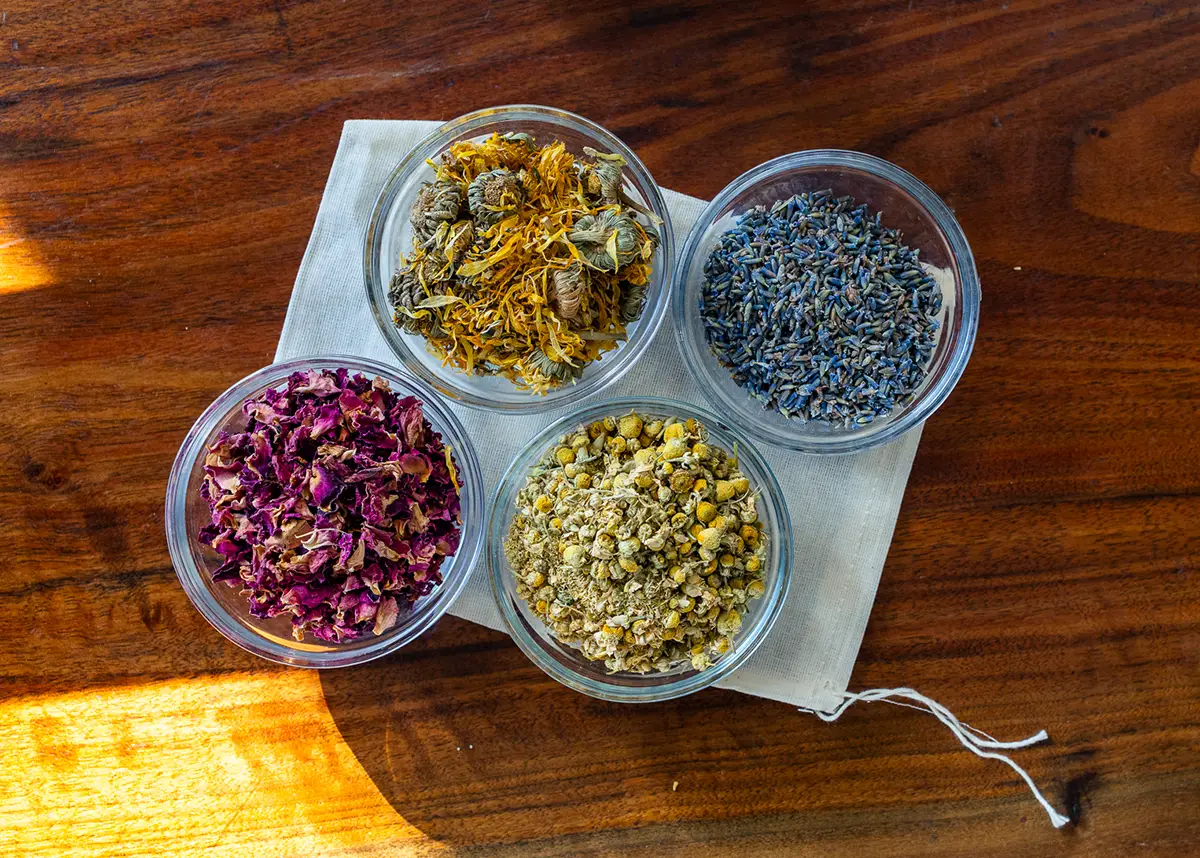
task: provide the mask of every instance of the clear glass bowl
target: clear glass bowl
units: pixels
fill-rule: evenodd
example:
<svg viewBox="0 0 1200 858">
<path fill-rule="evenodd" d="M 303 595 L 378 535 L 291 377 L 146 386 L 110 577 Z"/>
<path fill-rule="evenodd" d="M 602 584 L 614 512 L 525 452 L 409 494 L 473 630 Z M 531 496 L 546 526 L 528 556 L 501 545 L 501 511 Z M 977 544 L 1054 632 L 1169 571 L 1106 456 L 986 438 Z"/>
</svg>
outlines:
<svg viewBox="0 0 1200 858">
<path fill-rule="evenodd" d="M 748 171 L 729 184 L 703 211 L 687 238 L 675 276 L 673 307 L 676 337 L 687 364 L 708 399 L 742 429 L 779 446 L 807 453 L 850 454 L 889 442 L 927 419 L 946 399 L 965 369 L 976 335 L 981 299 L 980 286 L 969 244 L 949 208 L 928 186 L 897 166 L 866 154 L 839 150 L 814 150 L 781 156 Z M 908 402 L 864 427 L 847 428 L 822 421 L 786 418 L 749 395 L 716 359 L 707 343 L 699 309 L 705 262 L 721 235 L 734 226 L 737 217 L 757 205 L 769 205 L 798 193 L 832 189 L 836 196 L 850 195 L 874 211 L 882 211 L 884 226 L 901 229 L 905 243 L 920 250 L 920 261 L 941 271 L 933 272 L 944 290 L 938 337 L 925 380 Z"/>
<path fill-rule="evenodd" d="M 372 660 L 402 647 L 430 628 L 458 597 L 479 555 L 483 530 L 483 498 L 482 477 L 476 453 L 457 418 L 439 402 L 434 392 L 412 377 L 372 361 L 346 356 L 321 356 L 271 365 L 234 384 L 209 406 L 189 431 L 171 469 L 166 496 L 165 523 L 169 551 L 179 580 L 194 605 L 217 630 L 240 647 L 269 660 L 294 666 L 320 668 L 348 666 Z M 211 579 L 223 559 L 212 549 L 198 541 L 197 533 L 210 522 L 209 507 L 200 495 L 204 454 L 221 430 L 241 430 L 247 421 L 241 410 L 242 404 L 272 388 L 283 388 L 292 372 L 341 368 L 386 380 L 394 391 L 421 399 L 427 421 L 451 448 L 461 483 L 462 534 L 458 550 L 442 564 L 442 583 L 402 614 L 398 623 L 383 634 L 340 643 L 327 643 L 306 635 L 304 642 L 294 640 L 288 615 L 265 619 L 252 617 L 240 589 Z"/>
<path fill-rule="evenodd" d="M 565 111 L 533 105 L 514 105 L 483 109 L 448 122 L 424 140 L 403 159 L 388 178 L 376 202 L 366 233 L 364 257 L 365 282 L 370 305 L 382 335 L 401 364 L 448 398 L 470 406 L 503 411 L 533 413 L 556 409 L 602 390 L 623 376 L 646 349 L 665 317 L 674 259 L 674 241 L 668 212 L 658 186 L 633 151 L 607 130 L 584 118 Z M 408 218 L 420 188 L 435 177 L 429 163 L 455 142 L 484 139 L 494 133 L 524 132 L 534 136 L 539 145 L 562 140 L 568 151 L 580 156 L 584 146 L 621 155 L 627 163 L 624 171 L 626 193 L 664 220 L 658 230 L 663 240 L 654 257 L 643 315 L 628 328 L 628 339 L 587 366 L 578 381 L 539 395 L 518 388 L 505 377 L 469 375 L 442 363 L 428 351 L 422 335 L 405 333 L 396 327 L 387 294 L 389 284 L 402 256 L 412 250 L 412 229 Z"/>
<path fill-rule="evenodd" d="M 501 479 L 489 508 L 487 560 L 493 591 L 502 616 L 515 642 L 537 666 L 564 685 L 588 695 L 615 702 L 651 702 L 676 698 L 705 688 L 734 671 L 758 648 L 775 622 L 784 603 L 791 578 L 792 538 L 790 517 L 775 475 L 745 434 L 705 409 L 656 396 L 610 400 L 591 405 L 553 423 L 535 437 L 518 455 Z M 515 578 L 503 548 L 516 509 L 515 499 L 526 480 L 528 472 L 565 433 L 608 415 L 620 415 L 633 411 L 652 417 L 693 417 L 705 425 L 712 442 L 728 451 L 737 450 L 740 468 L 760 494 L 758 513 L 769 536 L 764 571 L 765 594 L 746 603 L 743 625 L 730 650 L 703 672 L 684 664 L 670 671 L 644 674 L 629 672 L 609 673 L 601 662 L 587 660 L 574 648 L 555 639 L 525 601 L 517 596 Z"/>
</svg>

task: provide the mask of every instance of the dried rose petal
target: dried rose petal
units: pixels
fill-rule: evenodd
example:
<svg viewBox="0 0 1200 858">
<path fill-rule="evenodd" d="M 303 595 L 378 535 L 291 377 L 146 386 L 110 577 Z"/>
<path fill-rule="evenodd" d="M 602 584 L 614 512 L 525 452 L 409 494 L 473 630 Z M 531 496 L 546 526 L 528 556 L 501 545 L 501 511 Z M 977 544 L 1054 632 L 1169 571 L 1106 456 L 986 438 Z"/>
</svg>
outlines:
<svg viewBox="0 0 1200 858">
<path fill-rule="evenodd" d="M 293 373 L 285 390 L 272 389 L 242 406 L 249 423 L 241 433 L 222 432 L 206 454 L 200 493 L 211 510 L 211 522 L 198 536 L 225 559 L 212 578 L 243 589 L 251 616 L 266 618 L 290 614 L 296 639 L 308 632 L 320 640 L 337 642 L 384 632 L 398 624 L 402 612 L 440 583 L 441 562 L 457 550 L 461 533 L 459 486 L 446 447 L 425 419 L 419 399 L 394 394 L 385 381 L 340 370 Z"/>
</svg>

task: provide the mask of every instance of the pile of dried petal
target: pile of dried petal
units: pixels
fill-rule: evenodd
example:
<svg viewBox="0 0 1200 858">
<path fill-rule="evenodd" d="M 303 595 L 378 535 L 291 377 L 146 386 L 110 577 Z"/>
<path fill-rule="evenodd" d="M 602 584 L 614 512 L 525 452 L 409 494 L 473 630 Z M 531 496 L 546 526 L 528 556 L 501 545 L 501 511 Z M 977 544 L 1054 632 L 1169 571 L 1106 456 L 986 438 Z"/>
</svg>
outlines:
<svg viewBox="0 0 1200 858">
<path fill-rule="evenodd" d="M 381 633 L 395 625 L 401 612 L 439 583 L 441 562 L 456 551 L 460 537 L 460 487 L 450 450 L 424 417 L 420 400 L 395 394 L 384 380 L 338 370 L 293 373 L 285 390 L 272 389 L 242 406 L 249 423 L 242 433 L 222 432 L 205 459 L 201 494 L 211 509 L 213 523 L 202 530 L 199 538 L 226 558 L 212 578 L 242 588 L 249 600 L 249 614 L 262 619 L 289 614 L 297 641 L 307 631 L 320 640 L 341 641 Z"/>
<path fill-rule="evenodd" d="M 657 418 L 632 413 L 599 421 L 564 436 L 532 472 L 520 493 L 505 548 L 509 562 L 518 580 L 517 591 L 560 641 L 576 647 L 590 660 L 603 660 L 609 671 L 662 672 L 684 662 L 701 671 L 729 649 L 740 626 L 746 601 L 764 594 L 763 570 L 767 538 L 756 511 L 756 495 L 748 479 L 738 470 L 736 456 L 708 442 L 705 428 L 693 419 Z"/>
<path fill-rule="evenodd" d="M 436 179 L 422 188 L 412 211 L 413 249 L 392 279 L 389 293 L 397 326 L 424 335 L 432 352 L 461 371 L 484 375 L 499 374 L 538 393 L 578 379 L 586 365 L 626 337 L 626 325 L 640 317 L 658 237 L 651 226 L 638 222 L 638 213 L 657 219 L 622 193 L 623 158 L 584 149 L 590 160 L 577 160 L 560 141 L 540 147 L 526 134 L 493 135 L 484 141 L 454 143 L 435 165 Z"/>
</svg>

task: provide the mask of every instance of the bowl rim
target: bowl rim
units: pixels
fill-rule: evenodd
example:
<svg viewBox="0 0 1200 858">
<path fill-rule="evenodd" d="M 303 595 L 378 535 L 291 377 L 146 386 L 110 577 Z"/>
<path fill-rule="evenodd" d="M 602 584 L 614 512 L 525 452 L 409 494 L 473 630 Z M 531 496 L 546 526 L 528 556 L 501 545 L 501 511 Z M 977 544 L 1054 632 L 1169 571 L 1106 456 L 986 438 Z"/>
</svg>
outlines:
<svg viewBox="0 0 1200 858">
<path fill-rule="evenodd" d="M 896 420 L 879 424 L 875 430 L 853 436 L 821 438 L 790 433 L 765 422 L 750 427 L 739 409 L 730 407 L 736 421 L 744 431 L 753 431 L 775 446 L 807 454 L 852 454 L 886 444 L 924 423 L 946 400 L 965 370 L 976 338 L 982 294 L 973 254 L 962 228 L 946 203 L 925 183 L 901 167 L 876 156 L 851 150 L 831 149 L 812 149 L 785 154 L 761 163 L 735 178 L 705 206 L 690 230 L 675 268 L 672 295 L 675 340 L 682 354 L 690 355 L 693 350 L 700 352 L 700 358 L 716 362 L 702 334 L 686 330 L 688 275 L 705 232 L 715 223 L 718 213 L 737 195 L 787 169 L 822 167 L 849 168 L 888 181 L 910 196 L 927 213 L 946 240 L 958 272 L 957 279 L 961 296 L 962 322 L 954 331 L 956 339 L 943 372 L 910 408 Z M 705 397 L 715 405 L 732 406 L 732 402 L 692 360 L 684 360 Z"/>
<path fill-rule="evenodd" d="M 675 699 L 704 689 L 733 673 L 757 651 L 776 624 L 790 591 L 793 568 L 793 534 L 789 506 L 772 468 L 741 428 L 722 419 L 707 408 L 671 398 L 646 395 L 598 401 L 561 417 L 540 431 L 509 463 L 492 493 L 487 516 L 487 549 L 485 556 L 493 597 L 510 637 L 538 668 L 568 688 L 598 699 L 623 703 L 649 703 Z M 582 676 L 554 659 L 527 632 L 505 590 L 504 577 L 509 571 L 503 545 L 512 514 L 500 506 L 524 478 L 530 457 L 547 448 L 555 437 L 601 412 L 617 413 L 638 408 L 687 417 L 694 417 L 710 429 L 714 427 L 737 442 L 739 458 L 751 461 L 760 494 L 764 496 L 776 520 L 773 538 L 779 547 L 774 587 L 762 596 L 760 604 L 766 612 L 754 637 L 738 640 L 730 652 L 707 670 L 682 674 L 676 681 L 654 686 L 616 685 Z"/>
<path fill-rule="evenodd" d="M 348 355 L 314 355 L 273 363 L 235 382 L 207 406 L 188 431 L 173 462 L 166 490 L 164 520 L 168 549 L 178 580 L 194 606 L 219 633 L 242 649 L 273 662 L 294 667 L 325 669 L 361 664 L 394 652 L 421 636 L 441 618 L 461 594 L 478 561 L 481 552 L 486 510 L 481 469 L 476 451 L 459 419 L 439 401 L 437 394 L 406 371 L 365 358 Z M 345 368 L 353 372 L 372 373 L 387 380 L 394 390 L 420 398 L 427 421 L 453 448 L 458 469 L 465 474 L 459 498 L 464 512 L 459 546 L 443 573 L 440 597 L 410 623 L 398 627 L 364 645 L 339 647 L 322 650 L 301 650 L 252 633 L 213 597 L 190 551 L 195 536 L 188 531 L 186 514 L 190 474 L 208 436 L 254 392 L 266 384 L 280 384 L 296 371 Z"/>
<path fill-rule="evenodd" d="M 363 282 L 372 316 L 392 356 L 408 370 L 448 399 L 479 410 L 507 413 L 534 414 L 561 409 L 602 391 L 621 379 L 641 358 L 660 329 L 667 314 L 675 272 L 675 240 L 670 211 L 657 182 L 633 149 L 608 129 L 580 115 L 557 108 L 533 104 L 508 104 L 479 109 L 445 122 L 412 147 L 389 174 L 376 197 L 364 235 L 363 254 Z M 661 280 L 658 301 L 644 310 L 634 336 L 612 352 L 604 372 L 605 360 L 600 361 L 601 370 L 585 383 L 575 383 L 543 395 L 529 394 L 527 398 L 500 402 L 442 378 L 411 357 L 413 353 L 396 328 L 385 302 L 381 303 L 378 294 L 385 294 L 390 272 L 384 272 L 378 258 L 382 252 L 383 225 L 405 179 L 431 157 L 444 149 L 455 135 L 484 126 L 497 119 L 520 118 L 524 116 L 584 132 L 623 157 L 632 171 L 645 179 L 648 192 L 646 205 L 662 220 L 656 266 Z"/>
</svg>

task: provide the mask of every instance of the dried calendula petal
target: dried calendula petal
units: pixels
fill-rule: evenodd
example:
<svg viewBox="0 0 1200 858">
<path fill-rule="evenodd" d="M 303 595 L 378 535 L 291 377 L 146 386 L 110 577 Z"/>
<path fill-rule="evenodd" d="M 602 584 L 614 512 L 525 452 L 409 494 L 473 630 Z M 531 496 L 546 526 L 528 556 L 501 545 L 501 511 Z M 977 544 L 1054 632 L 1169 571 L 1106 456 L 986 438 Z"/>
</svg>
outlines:
<svg viewBox="0 0 1200 858">
<path fill-rule="evenodd" d="M 588 195 L 601 198 L 605 203 L 623 205 L 647 216 L 653 223 L 661 225 L 662 221 L 648 209 L 626 194 L 623 187 L 621 168 L 626 165 L 625 158 L 616 154 L 606 154 L 585 146 L 583 152 L 594 160 L 593 164 L 583 166 L 580 172 Z M 653 240 L 657 241 L 657 234 L 651 229 L 647 229 Z"/>
<path fill-rule="evenodd" d="M 593 164 L 584 166 L 581 173 L 586 192 L 590 196 L 600 197 L 605 203 L 613 204 L 621 202 L 622 171 L 625 161 L 619 156 L 606 156 L 589 147 L 585 147 L 584 152 L 596 160 Z"/>
<path fill-rule="evenodd" d="M 425 337 L 428 348 L 446 364 L 469 374 L 500 375 L 538 394 L 577 381 L 586 366 L 627 338 L 627 329 L 642 313 L 658 238 L 649 216 L 620 190 L 623 159 L 590 151 L 581 161 L 558 141 L 539 147 L 528 134 L 512 133 L 452 144 L 435 164 L 436 180 L 422 188 L 410 216 L 414 234 L 412 251 L 402 259 L 388 293 L 398 327 Z"/>
<path fill-rule="evenodd" d="M 736 470 L 731 453 L 708 441 L 706 429 L 697 422 L 633 413 L 609 416 L 569 432 L 547 451 L 521 490 L 504 549 L 517 581 L 517 591 L 559 640 L 579 649 L 586 658 L 603 661 L 608 670 L 644 673 L 671 669 L 683 663 L 705 670 L 725 652 L 743 624 L 747 601 L 765 593 L 763 570 L 768 536 L 757 516 L 755 494 L 746 479 L 746 491 L 720 499 L 696 500 L 696 492 L 715 482 L 735 483 L 746 478 Z M 674 462 L 663 461 L 663 449 L 678 454 Z M 742 537 L 747 527 L 756 533 L 753 542 Z"/>
</svg>

